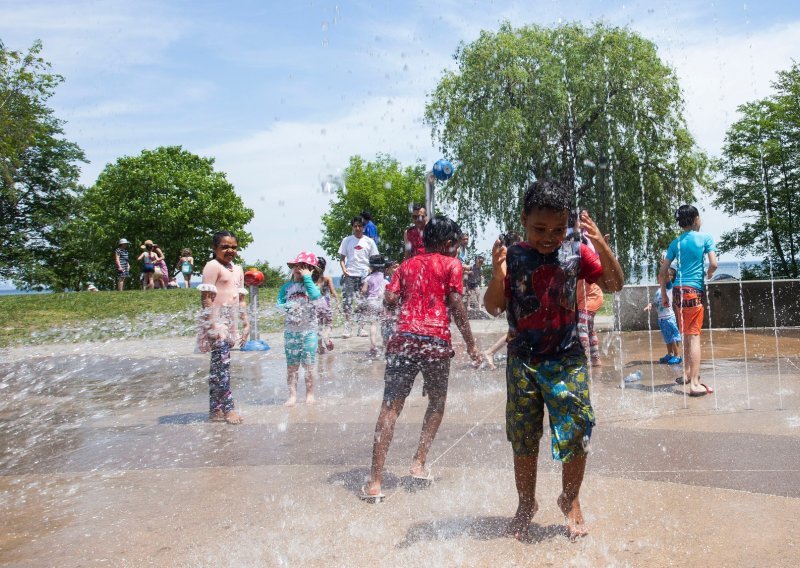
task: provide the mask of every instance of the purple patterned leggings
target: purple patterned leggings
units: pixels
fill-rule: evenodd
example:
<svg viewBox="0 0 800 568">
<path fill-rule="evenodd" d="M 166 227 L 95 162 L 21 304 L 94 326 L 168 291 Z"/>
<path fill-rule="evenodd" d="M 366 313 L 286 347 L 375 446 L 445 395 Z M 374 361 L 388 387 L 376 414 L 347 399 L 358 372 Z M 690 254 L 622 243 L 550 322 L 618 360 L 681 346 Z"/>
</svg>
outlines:
<svg viewBox="0 0 800 568">
<path fill-rule="evenodd" d="M 209 380 L 209 393 L 210 413 L 220 411 L 227 413 L 234 409 L 234 403 L 230 387 L 230 345 L 225 341 L 216 341 L 212 347 Z"/>
</svg>

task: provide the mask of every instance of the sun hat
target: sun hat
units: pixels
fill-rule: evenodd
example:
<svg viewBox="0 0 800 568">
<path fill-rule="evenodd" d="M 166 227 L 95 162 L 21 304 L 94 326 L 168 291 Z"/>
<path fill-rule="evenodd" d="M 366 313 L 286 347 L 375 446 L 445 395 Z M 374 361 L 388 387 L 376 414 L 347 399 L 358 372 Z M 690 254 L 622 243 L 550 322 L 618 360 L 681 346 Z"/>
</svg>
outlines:
<svg viewBox="0 0 800 568">
<path fill-rule="evenodd" d="M 144 241 L 143 246 L 147 246 L 148 245 L 152 246 L 153 245 L 153 241 L 148 239 Z"/>
<path fill-rule="evenodd" d="M 291 268 L 297 264 L 306 264 L 315 267 L 317 266 L 317 258 L 315 254 L 310 252 L 303 251 L 299 253 L 295 259 L 286 264 Z"/>
<path fill-rule="evenodd" d="M 118 243 L 118 247 L 120 245 L 126 244 L 130 244 L 130 243 L 127 239 L 123 238 L 121 238 Z"/>
<path fill-rule="evenodd" d="M 383 255 L 377 254 L 379 255 L 371 255 L 369 258 L 369 266 L 373 268 L 384 268 L 386 265 L 386 261 Z"/>
</svg>

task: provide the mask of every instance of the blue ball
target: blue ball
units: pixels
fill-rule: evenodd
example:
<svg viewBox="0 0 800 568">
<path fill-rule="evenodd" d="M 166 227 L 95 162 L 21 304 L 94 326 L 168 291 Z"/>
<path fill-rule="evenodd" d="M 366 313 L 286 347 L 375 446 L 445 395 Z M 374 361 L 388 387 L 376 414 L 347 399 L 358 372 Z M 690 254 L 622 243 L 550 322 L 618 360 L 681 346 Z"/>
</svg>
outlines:
<svg viewBox="0 0 800 568">
<path fill-rule="evenodd" d="M 437 180 L 443 181 L 447 180 L 452 177 L 454 171 L 454 167 L 451 162 L 445 159 L 440 159 L 434 164 L 432 169 L 433 173 Z"/>
</svg>

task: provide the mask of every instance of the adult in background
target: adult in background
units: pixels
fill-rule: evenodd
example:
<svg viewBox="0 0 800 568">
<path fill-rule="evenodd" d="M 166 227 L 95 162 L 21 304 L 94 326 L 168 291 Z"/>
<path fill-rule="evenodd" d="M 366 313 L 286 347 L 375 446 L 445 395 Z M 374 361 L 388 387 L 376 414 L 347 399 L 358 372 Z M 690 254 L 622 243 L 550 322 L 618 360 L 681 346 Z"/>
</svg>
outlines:
<svg viewBox="0 0 800 568">
<path fill-rule="evenodd" d="M 130 267 L 128 247 L 130 243 L 127 239 L 121 238 L 118 243 L 118 246 L 115 250 L 115 264 L 117 275 L 117 291 L 123 291 L 124 289 L 125 282 L 129 277 L 129 271 Z"/>
<path fill-rule="evenodd" d="M 373 223 L 371 213 L 365 210 L 366 211 L 362 211 L 360 215 L 364 221 L 364 234 L 374 240 L 376 245 L 379 243 L 378 231 L 376 225 Z"/>
<path fill-rule="evenodd" d="M 170 280 L 169 271 L 165 259 L 165 255 L 162 249 L 156 244 L 153 245 L 153 250 L 158 256 L 156 263 L 156 268 L 158 269 L 154 278 L 154 285 L 156 288 L 165 289 L 167 288 Z M 160 272 L 160 278 L 156 277 Z"/>
<path fill-rule="evenodd" d="M 343 239 L 339 249 L 340 263 L 342 271 L 342 303 L 345 320 L 343 338 L 349 338 L 352 332 L 351 321 L 353 309 L 353 302 L 360 293 L 362 281 L 370 272 L 369 263 L 370 256 L 380 254 L 374 240 L 364 234 L 364 222 L 361 216 L 356 216 L 351 221 L 352 234 Z"/>
<path fill-rule="evenodd" d="M 404 234 L 404 260 L 426 252 L 423 240 L 423 232 L 427 223 L 427 212 L 425 207 L 420 204 L 413 204 L 412 209 L 412 219 L 413 225 L 407 229 Z"/>
</svg>

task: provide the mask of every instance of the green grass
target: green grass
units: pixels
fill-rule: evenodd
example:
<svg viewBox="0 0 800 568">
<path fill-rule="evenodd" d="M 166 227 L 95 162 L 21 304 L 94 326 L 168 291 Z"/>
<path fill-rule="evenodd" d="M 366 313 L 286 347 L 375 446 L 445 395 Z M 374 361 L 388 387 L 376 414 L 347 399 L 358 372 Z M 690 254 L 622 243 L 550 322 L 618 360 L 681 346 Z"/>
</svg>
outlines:
<svg viewBox="0 0 800 568">
<path fill-rule="evenodd" d="M 167 290 L 108 292 L 75 292 L 54 294 L 14 295 L 0 296 L 0 346 L 31 342 L 40 343 L 58 341 L 97 341 L 121 337 L 151 337 L 195 334 L 195 318 L 200 306 L 200 294 L 196 289 Z M 261 289 L 259 299 L 262 310 L 274 305 L 277 295 L 276 289 Z M 261 331 L 273 331 L 279 329 L 282 321 L 275 316 L 268 316 L 260 321 Z"/>
</svg>

